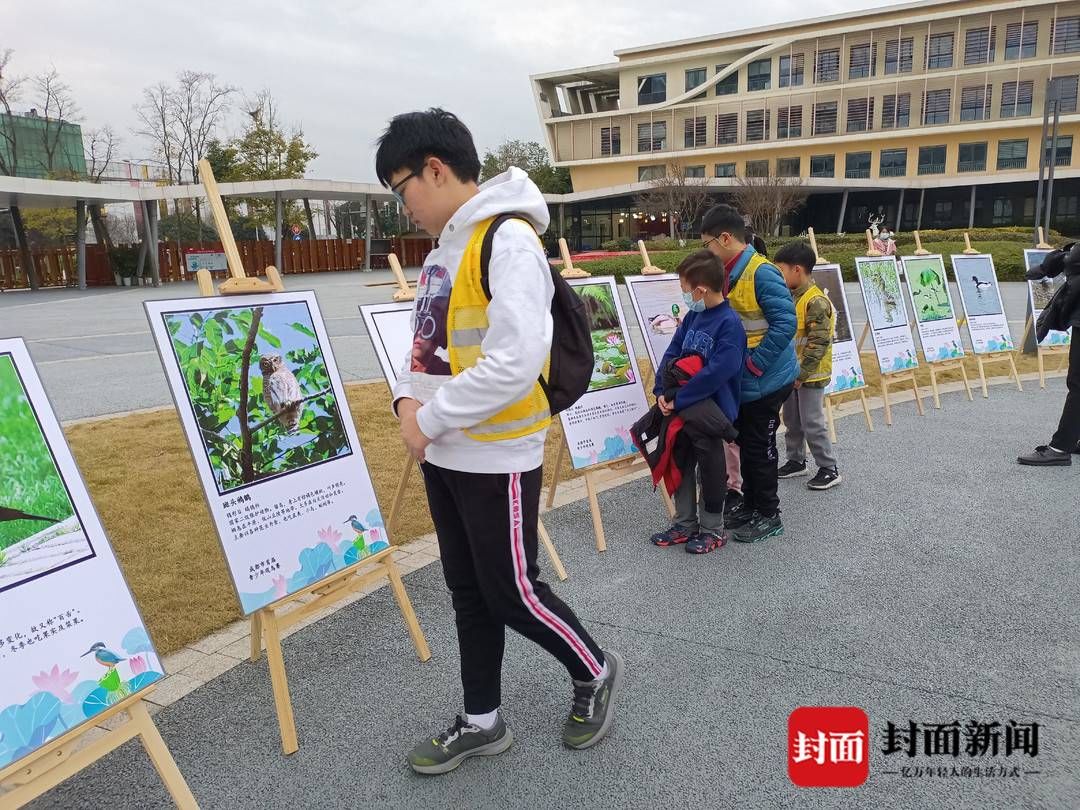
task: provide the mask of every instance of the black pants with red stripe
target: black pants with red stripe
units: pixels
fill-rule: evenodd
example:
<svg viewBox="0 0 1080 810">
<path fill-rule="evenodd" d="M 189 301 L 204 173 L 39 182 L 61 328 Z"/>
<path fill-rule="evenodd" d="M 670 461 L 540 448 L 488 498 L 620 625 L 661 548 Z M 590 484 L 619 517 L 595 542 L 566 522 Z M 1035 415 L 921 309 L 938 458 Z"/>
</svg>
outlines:
<svg viewBox="0 0 1080 810">
<path fill-rule="evenodd" d="M 604 664 L 603 654 L 570 609 L 538 579 L 537 552 L 537 527 L 542 467 L 524 473 L 502 474 L 465 473 L 424 463 L 422 467 L 430 509 L 438 538 L 445 580 L 451 592 L 458 632 L 465 711 L 477 715 L 495 710 L 501 703 L 501 670 L 504 647 L 504 628 L 508 626 L 545 648 L 563 663 L 573 680 L 585 681 L 596 679 Z"/>
</svg>

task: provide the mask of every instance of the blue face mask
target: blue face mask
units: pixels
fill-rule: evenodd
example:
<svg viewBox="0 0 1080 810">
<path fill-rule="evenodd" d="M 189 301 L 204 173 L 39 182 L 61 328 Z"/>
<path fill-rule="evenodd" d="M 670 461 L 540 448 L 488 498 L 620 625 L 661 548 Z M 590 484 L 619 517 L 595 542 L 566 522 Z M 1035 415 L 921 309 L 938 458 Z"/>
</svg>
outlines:
<svg viewBox="0 0 1080 810">
<path fill-rule="evenodd" d="M 699 313 L 705 310 L 706 308 L 704 300 L 694 300 L 692 291 L 688 292 L 682 292 L 683 299 L 689 311 Z"/>
</svg>

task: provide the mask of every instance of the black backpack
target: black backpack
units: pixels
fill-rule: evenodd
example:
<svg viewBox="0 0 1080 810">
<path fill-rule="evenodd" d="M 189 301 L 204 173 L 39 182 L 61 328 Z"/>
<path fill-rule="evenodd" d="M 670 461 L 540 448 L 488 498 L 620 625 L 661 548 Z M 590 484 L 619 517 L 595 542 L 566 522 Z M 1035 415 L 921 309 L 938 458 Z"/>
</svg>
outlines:
<svg viewBox="0 0 1080 810">
<path fill-rule="evenodd" d="M 554 289 L 551 310 L 553 330 L 548 377 L 541 374 L 538 380 L 548 400 L 550 412 L 554 415 L 574 405 L 587 390 L 592 376 L 594 361 L 591 335 L 584 303 L 559 273 L 549 263 Z M 489 265 L 496 231 L 508 219 L 520 219 L 531 225 L 528 219 L 519 214 L 504 214 L 495 218 L 486 233 L 481 248 L 481 285 L 489 301 L 491 297 L 488 281 Z"/>
</svg>

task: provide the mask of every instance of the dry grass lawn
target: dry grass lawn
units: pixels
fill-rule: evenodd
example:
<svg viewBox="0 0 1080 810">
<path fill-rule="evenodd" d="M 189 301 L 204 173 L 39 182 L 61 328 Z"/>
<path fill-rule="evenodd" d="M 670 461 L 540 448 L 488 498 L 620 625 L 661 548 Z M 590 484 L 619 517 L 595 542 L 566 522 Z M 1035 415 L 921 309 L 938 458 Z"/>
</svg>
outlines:
<svg viewBox="0 0 1080 810">
<path fill-rule="evenodd" d="M 68 426 L 65 431 L 155 643 L 162 654 L 170 653 L 240 618 L 239 607 L 175 411 L 167 410 Z M 381 383 L 347 385 L 348 399 L 353 415 L 361 417 L 356 424 L 378 498 L 386 515 L 403 468 L 404 456 L 396 421 L 390 412 L 388 387 Z M 414 470 L 393 541 L 400 544 L 433 531 L 419 474 Z M 550 470 L 563 436 L 557 422 L 549 434 L 545 467 Z M 872 394 L 877 394 L 876 364 L 871 354 L 863 359 Z M 1018 363 L 1021 373 L 1036 370 L 1035 359 L 1021 356 Z M 562 477 L 575 477 L 564 455 Z M 999 365 L 988 373 L 996 376 L 1006 374 L 1007 365 Z M 969 359 L 969 376 L 977 381 L 975 360 Z M 929 386 L 929 373 L 922 367 L 919 381 Z M 960 377 L 955 371 L 940 375 L 943 382 Z M 651 373 L 645 373 L 646 387 L 651 387 Z M 650 366 L 646 360 L 640 361 L 643 371 Z"/>
</svg>

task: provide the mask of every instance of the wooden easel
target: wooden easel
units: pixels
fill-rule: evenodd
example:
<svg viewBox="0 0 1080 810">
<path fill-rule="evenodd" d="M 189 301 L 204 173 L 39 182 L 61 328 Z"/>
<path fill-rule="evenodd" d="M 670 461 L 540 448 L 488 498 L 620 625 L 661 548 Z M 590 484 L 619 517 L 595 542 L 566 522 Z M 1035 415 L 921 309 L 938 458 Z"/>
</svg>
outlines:
<svg viewBox="0 0 1080 810">
<path fill-rule="evenodd" d="M 594 530 L 597 552 L 606 552 L 606 539 L 598 497 L 600 485 L 649 468 L 644 458 L 638 455 L 586 468 L 584 476 Z M 562 461 L 567 449 L 565 437 L 559 445 L 545 507 L 552 508 L 560 479 Z M 665 487 L 661 485 L 659 489 L 670 516 L 674 518 L 675 512 L 674 504 Z"/>
<path fill-rule="evenodd" d="M 392 295 L 392 300 L 396 302 L 402 302 L 415 300 L 416 295 L 415 290 L 409 284 L 402 269 L 396 254 L 390 253 L 388 256 L 388 263 L 396 279 L 398 286 L 398 290 Z"/>
<path fill-rule="evenodd" d="M 880 381 L 886 422 L 887 426 L 892 426 L 892 418 L 890 398 L 890 387 L 896 385 L 910 382 L 913 388 L 917 410 L 920 416 L 925 415 L 915 369 L 909 369 L 903 371 L 884 373 L 880 373 Z M 857 343 L 861 355 L 862 346 L 870 331 L 870 322 L 866 323 Z"/>
<path fill-rule="evenodd" d="M 833 400 L 851 391 L 828 394 L 824 397 L 825 403 L 825 408 L 831 441 L 837 442 L 838 440 L 833 409 Z M 873 432 L 874 428 L 865 385 L 858 390 L 868 431 Z M 808 237 L 816 258 L 815 265 L 826 265 L 830 263 L 819 253 L 814 228 L 807 228 Z M 843 279 L 841 273 L 841 284 Z"/>
<path fill-rule="evenodd" d="M 666 272 L 662 269 L 652 265 L 646 246 L 643 240 L 638 240 L 638 248 L 643 261 L 643 267 L 639 274 L 644 275 L 661 275 Z"/>
<path fill-rule="evenodd" d="M 1045 373 L 1045 357 L 1061 356 L 1062 360 L 1056 371 L 1061 372 L 1068 365 L 1069 357 L 1069 345 L 1045 347 L 1039 344 L 1036 333 L 1034 337 L 1038 366 L 1040 385 L 1041 390 L 1046 388 Z M 1028 338 L 1035 331 L 1034 314 L 1032 313 L 1026 320 L 1023 337 L 1019 345 L 1021 351 L 1026 344 Z M 1045 241 L 1045 231 L 1040 225 L 1037 229 L 1038 237 L 1036 249 L 1053 250 L 1052 246 Z M 1072 339 L 1076 339 L 1075 333 Z"/>
<path fill-rule="evenodd" d="M 573 265 L 572 258 L 567 244 L 565 238 L 560 237 L 558 241 L 561 256 L 563 260 L 564 266 L 560 273 L 563 278 L 582 278 L 590 276 L 589 272 L 577 267 Z"/>
<path fill-rule="evenodd" d="M 173 801 L 180 810 L 198 810 L 198 804 L 177 766 L 147 709 L 145 697 L 155 688 L 151 685 L 108 708 L 81 727 L 59 737 L 18 762 L 0 770 L 0 806 L 14 809 L 25 805 L 132 739 L 138 737 Z M 122 713 L 127 713 L 127 719 L 104 736 L 75 750 L 78 742 L 89 730 Z"/>
<path fill-rule="evenodd" d="M 921 240 L 921 236 L 919 231 L 914 231 L 913 234 L 916 247 L 912 255 L 923 256 L 931 255 L 929 250 L 924 249 Z"/>
<path fill-rule="evenodd" d="M 285 754 L 295 753 L 299 747 L 281 642 L 284 631 L 311 614 L 324 609 L 384 578 L 388 580 L 420 661 L 427 661 L 431 655 L 393 557 L 392 546 L 357 562 L 300 591 L 293 593 L 254 612 L 251 617 L 251 661 L 258 661 L 264 639 L 282 745 Z M 199 173 L 227 259 L 230 278 L 219 284 L 218 295 L 284 292 L 279 271 L 271 265 L 266 268 L 267 281 L 246 277 L 210 164 L 204 159 L 199 161 Z M 215 296 L 212 278 L 207 270 L 197 272 L 198 287 L 202 296 Z M 300 601 L 305 603 L 284 613 L 278 613 L 287 606 Z"/>
</svg>

